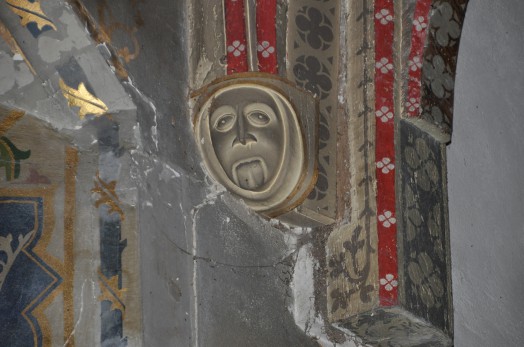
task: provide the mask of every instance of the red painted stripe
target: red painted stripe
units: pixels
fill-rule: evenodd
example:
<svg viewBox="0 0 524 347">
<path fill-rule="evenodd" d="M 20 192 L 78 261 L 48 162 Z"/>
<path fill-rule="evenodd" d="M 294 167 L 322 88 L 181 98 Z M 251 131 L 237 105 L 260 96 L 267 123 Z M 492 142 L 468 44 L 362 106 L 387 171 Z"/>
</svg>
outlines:
<svg viewBox="0 0 524 347">
<path fill-rule="evenodd" d="M 429 14 L 431 7 L 431 0 L 419 0 L 416 4 L 413 19 L 411 41 L 411 47 L 408 64 L 409 77 L 408 86 L 408 93 L 405 107 L 409 117 L 419 117 L 421 114 L 420 110 L 421 94 L 421 82 L 424 45 L 427 35 L 429 24 Z"/>
<path fill-rule="evenodd" d="M 260 72 L 263 72 L 275 74 L 278 72 L 276 46 L 276 0 L 258 0 L 256 10 L 257 47 L 258 67 Z"/>
<path fill-rule="evenodd" d="M 227 51 L 227 73 L 231 74 L 248 71 L 247 52 L 247 46 L 245 20 L 244 1 L 238 0 L 224 0 L 225 14 L 226 39 Z"/>
<path fill-rule="evenodd" d="M 395 205 L 395 166 L 394 127 L 394 65 L 393 50 L 394 28 L 394 7 L 393 0 L 376 0 L 374 12 L 375 42 L 375 80 L 376 142 L 377 212 L 378 248 L 379 276 L 380 280 L 379 294 L 381 306 L 389 306 L 396 305 L 398 301 L 398 272 L 396 216 Z"/>
</svg>

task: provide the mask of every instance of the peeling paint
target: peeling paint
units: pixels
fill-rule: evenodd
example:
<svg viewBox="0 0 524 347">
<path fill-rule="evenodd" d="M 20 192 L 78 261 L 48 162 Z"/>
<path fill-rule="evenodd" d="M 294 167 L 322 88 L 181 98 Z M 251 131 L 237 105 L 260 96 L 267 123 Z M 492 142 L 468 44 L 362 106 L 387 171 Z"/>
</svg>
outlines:
<svg viewBox="0 0 524 347">
<path fill-rule="evenodd" d="M 315 299 L 314 276 L 315 270 L 319 265 L 312 254 L 312 248 L 311 244 L 306 244 L 300 248 L 296 254 L 292 281 L 290 285 L 293 295 L 293 301 L 289 309 L 293 315 L 295 322 L 306 334 L 314 339 L 320 344 L 325 347 L 353 347 L 362 346 L 362 342 L 351 333 L 346 333 L 348 340 L 341 344 L 333 343 L 326 334 L 325 326 L 326 324 L 320 315 L 315 309 Z"/>
<path fill-rule="evenodd" d="M 33 82 L 34 77 L 25 63 L 21 61 L 17 61 L 14 56 L 12 57 L 8 54 L 4 52 L 0 52 L 0 95 L 7 93 L 15 87 L 21 88 Z"/>
<path fill-rule="evenodd" d="M 152 99 L 151 99 L 144 94 L 134 85 L 130 76 L 127 81 L 123 83 L 128 86 L 134 90 L 142 100 L 149 106 L 153 113 L 153 124 L 151 127 L 151 137 L 155 146 L 156 150 L 159 150 L 158 143 L 158 121 L 157 123 L 158 114 L 157 109 Z"/>
<path fill-rule="evenodd" d="M 64 10 L 62 15 L 60 16 L 59 20 L 65 28 L 65 34 L 63 39 L 56 39 L 45 33 L 38 39 L 38 52 L 40 57 L 47 63 L 53 63 L 60 59 L 62 53 L 71 51 L 73 48 L 80 49 L 86 47 L 91 43 L 89 37 L 84 31 L 83 26 L 79 25 L 78 19 L 71 13 L 67 10 Z"/>
</svg>

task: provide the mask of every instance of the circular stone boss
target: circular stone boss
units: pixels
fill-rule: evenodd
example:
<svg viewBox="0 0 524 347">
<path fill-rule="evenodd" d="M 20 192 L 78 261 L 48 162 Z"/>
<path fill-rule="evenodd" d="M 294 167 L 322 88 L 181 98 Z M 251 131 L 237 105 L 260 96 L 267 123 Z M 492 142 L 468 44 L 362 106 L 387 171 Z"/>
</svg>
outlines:
<svg viewBox="0 0 524 347">
<path fill-rule="evenodd" d="M 195 126 L 196 135 L 205 164 L 212 177 L 246 202 L 254 210 L 261 212 L 282 208 L 286 201 L 290 199 L 303 174 L 305 152 L 301 127 L 294 109 L 290 103 L 282 94 L 271 88 L 251 83 L 240 83 L 221 88 L 210 95 L 199 111 Z"/>
</svg>

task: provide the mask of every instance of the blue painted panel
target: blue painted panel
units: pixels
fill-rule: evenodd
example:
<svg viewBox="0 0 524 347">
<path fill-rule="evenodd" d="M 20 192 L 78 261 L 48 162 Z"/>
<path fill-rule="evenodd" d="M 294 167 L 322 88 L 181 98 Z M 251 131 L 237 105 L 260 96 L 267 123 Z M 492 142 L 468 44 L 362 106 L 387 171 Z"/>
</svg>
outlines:
<svg viewBox="0 0 524 347">
<path fill-rule="evenodd" d="M 0 197 L 0 261 L 6 263 L 6 268 L 1 266 L 0 274 L 5 275 L 4 271 L 8 271 L 0 291 L 0 346 L 42 346 L 42 331 L 39 323 L 33 312 L 42 302 L 51 293 L 59 286 L 62 280 L 58 274 L 37 255 L 32 251 L 41 239 L 44 228 L 43 198 L 37 197 Z M 34 229 L 34 236 L 28 237 Z M 24 243 L 23 237 L 28 239 Z M 11 263 L 11 268 L 7 267 Z"/>
</svg>

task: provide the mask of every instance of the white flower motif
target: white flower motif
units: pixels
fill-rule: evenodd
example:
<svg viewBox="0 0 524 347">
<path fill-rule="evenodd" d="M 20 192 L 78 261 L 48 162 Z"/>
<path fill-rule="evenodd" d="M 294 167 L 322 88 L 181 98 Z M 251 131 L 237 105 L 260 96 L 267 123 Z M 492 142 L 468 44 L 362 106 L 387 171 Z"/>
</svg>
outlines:
<svg viewBox="0 0 524 347">
<path fill-rule="evenodd" d="M 427 23 L 425 23 L 425 18 L 422 16 L 417 17 L 419 18 L 414 19 L 413 24 L 415 27 L 416 31 L 421 31 L 427 27 Z"/>
<path fill-rule="evenodd" d="M 275 48 L 273 46 L 272 47 L 268 41 L 263 41 L 260 43 L 258 43 L 257 48 L 258 52 L 262 52 L 261 53 L 264 58 L 268 58 L 269 56 L 275 52 Z"/>
<path fill-rule="evenodd" d="M 407 102 L 406 100 L 406 104 L 405 104 L 409 111 L 409 112 L 413 112 L 417 110 L 419 110 L 420 105 L 416 98 L 410 98 Z"/>
<path fill-rule="evenodd" d="M 393 16 L 391 14 L 388 9 L 382 9 L 375 14 L 375 18 L 379 20 L 382 25 L 386 25 L 387 24 L 393 20 Z"/>
<path fill-rule="evenodd" d="M 395 224 L 396 224 L 396 219 L 391 211 L 385 211 L 384 214 L 379 215 L 378 218 L 378 219 L 382 224 L 385 228 L 388 228 Z"/>
<path fill-rule="evenodd" d="M 377 168 L 381 169 L 382 173 L 387 174 L 391 171 L 394 170 L 395 166 L 391 161 L 391 159 L 387 157 L 385 157 L 380 161 L 376 163 Z"/>
<path fill-rule="evenodd" d="M 381 278 L 380 280 L 380 284 L 385 287 L 386 292 L 387 291 L 391 291 L 396 287 L 398 286 L 398 282 L 395 278 L 393 274 L 386 274 L 385 278 Z"/>
<path fill-rule="evenodd" d="M 245 45 L 240 42 L 239 40 L 236 40 L 231 43 L 233 44 L 227 47 L 228 52 L 233 53 L 234 56 L 237 57 L 241 55 L 241 54 L 245 49 Z"/>
<path fill-rule="evenodd" d="M 390 109 L 386 106 L 382 106 L 379 110 L 376 111 L 376 117 L 378 118 L 384 123 L 389 122 L 387 121 L 393 119 L 393 112 L 389 110 Z"/>
<path fill-rule="evenodd" d="M 391 64 L 387 58 L 384 57 L 379 60 L 381 61 L 377 61 L 375 65 L 377 69 L 379 69 L 382 73 L 386 74 L 387 73 L 393 69 L 393 64 Z"/>
<path fill-rule="evenodd" d="M 412 58 L 414 59 L 408 61 L 408 66 L 410 70 L 414 72 L 421 68 L 422 67 L 422 63 L 420 57 L 418 56 L 416 56 Z"/>
</svg>

